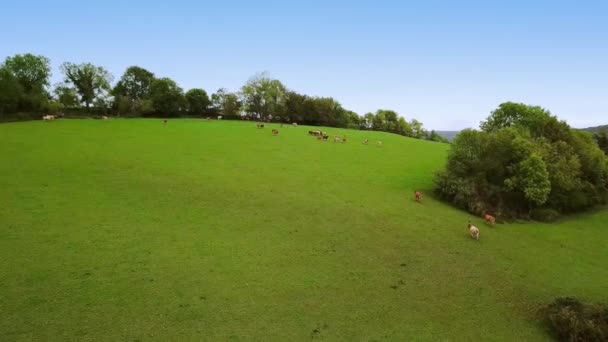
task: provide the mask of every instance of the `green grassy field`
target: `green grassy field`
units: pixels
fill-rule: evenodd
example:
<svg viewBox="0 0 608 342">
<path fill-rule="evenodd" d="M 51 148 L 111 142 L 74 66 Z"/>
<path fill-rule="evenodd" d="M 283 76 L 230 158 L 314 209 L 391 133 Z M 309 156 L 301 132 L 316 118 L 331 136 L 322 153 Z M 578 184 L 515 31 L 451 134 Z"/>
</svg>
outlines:
<svg viewBox="0 0 608 342">
<path fill-rule="evenodd" d="M 422 204 L 413 201 L 413 189 L 431 189 L 433 172 L 442 167 L 449 146 L 382 133 L 328 129 L 329 134 L 346 133 L 349 140 L 345 145 L 317 141 L 307 135 L 308 127 L 284 127 L 279 136 L 271 136 L 271 126 L 257 131 L 253 123 L 194 120 L 172 120 L 165 126 L 158 120 L 68 120 L 0 124 L 0 340 L 96 340 L 119 341 L 221 340 L 264 341 L 346 340 L 351 341 L 436 340 L 545 340 L 549 338 L 537 320 L 536 309 L 557 296 L 573 295 L 589 301 L 606 301 L 608 293 L 608 214 L 606 210 L 570 218 L 558 224 L 524 224 L 487 226 L 474 217 L 481 230 L 481 241 L 471 240 L 466 227 L 468 215 L 426 196 Z M 383 140 L 383 147 L 360 144 L 364 137 Z"/>
</svg>

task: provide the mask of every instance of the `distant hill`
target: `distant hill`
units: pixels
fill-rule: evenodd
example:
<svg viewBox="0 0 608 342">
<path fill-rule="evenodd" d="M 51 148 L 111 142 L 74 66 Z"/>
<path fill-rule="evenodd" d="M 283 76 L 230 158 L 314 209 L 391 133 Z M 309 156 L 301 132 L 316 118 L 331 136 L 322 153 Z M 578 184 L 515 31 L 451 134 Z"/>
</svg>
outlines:
<svg viewBox="0 0 608 342">
<path fill-rule="evenodd" d="M 460 131 L 436 131 L 436 133 L 440 135 L 450 141 L 452 141 L 454 138 Z"/>
<path fill-rule="evenodd" d="M 598 126 L 594 127 L 584 128 L 581 130 L 587 131 L 593 133 L 598 132 L 604 130 L 608 130 L 608 125 L 604 125 L 602 126 Z"/>
</svg>

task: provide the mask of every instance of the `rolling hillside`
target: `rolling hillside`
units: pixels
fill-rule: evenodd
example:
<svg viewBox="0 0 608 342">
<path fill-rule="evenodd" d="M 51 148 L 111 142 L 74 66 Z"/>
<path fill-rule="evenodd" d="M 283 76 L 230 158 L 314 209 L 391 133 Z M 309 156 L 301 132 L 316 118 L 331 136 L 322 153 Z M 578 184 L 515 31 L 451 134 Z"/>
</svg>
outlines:
<svg viewBox="0 0 608 342">
<path fill-rule="evenodd" d="M 481 230 L 481 241 L 470 239 L 466 226 L 469 215 L 432 199 L 433 173 L 443 166 L 449 146 L 390 134 L 326 128 L 330 134 L 347 134 L 347 144 L 318 141 L 307 135 L 308 127 L 280 127 L 271 125 L 259 130 L 250 122 L 171 120 L 165 125 L 159 120 L 65 120 L 0 124 L 0 341 L 50 340 L 264 340 L 348 340 L 367 341 L 422 340 L 549 340 L 536 316 L 537 308 L 558 296 L 573 295 L 589 301 L 605 301 L 608 285 L 607 210 L 574 217 L 557 224 L 523 224 L 487 226 L 474 217 Z M 421 204 L 413 201 L 413 191 L 418 189 L 427 194 Z M 280 129 L 280 135 L 272 136 L 270 128 Z M 360 143 L 366 137 L 373 141 L 369 146 Z"/>
</svg>

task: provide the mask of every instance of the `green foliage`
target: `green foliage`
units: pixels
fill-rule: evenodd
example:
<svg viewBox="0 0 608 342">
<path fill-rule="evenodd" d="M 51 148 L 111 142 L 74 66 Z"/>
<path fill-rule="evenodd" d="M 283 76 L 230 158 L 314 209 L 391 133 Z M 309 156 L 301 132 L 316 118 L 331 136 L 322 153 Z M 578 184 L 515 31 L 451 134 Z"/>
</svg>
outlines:
<svg viewBox="0 0 608 342">
<path fill-rule="evenodd" d="M 574 298 L 568 297 L 556 298 L 558 299 L 541 310 L 545 324 L 552 335 L 559 341 L 572 342 L 581 342 L 604 341 L 608 340 L 608 305 L 604 304 L 599 304 L 593 305 L 585 304 Z"/>
<path fill-rule="evenodd" d="M 490 132 L 517 125 L 521 126 L 530 127 L 533 123 L 538 122 L 539 117 L 544 117 L 547 113 L 545 110 L 538 106 L 529 106 L 521 103 L 505 102 L 507 103 L 500 104 L 498 108 L 490 114 L 487 120 L 482 122 L 480 126 L 483 131 Z"/>
<path fill-rule="evenodd" d="M 579 211 L 605 202 L 608 194 L 608 163 L 606 157 L 597 147 L 589 133 L 574 130 L 539 107 L 533 107 L 520 104 L 507 103 L 501 105 L 482 126 L 484 131 L 465 130 L 454 139 L 445 172 L 439 173 L 436 180 L 436 190 L 440 197 L 458 206 L 477 214 L 487 211 L 509 217 L 529 218 L 532 212 L 539 209 L 562 213 Z"/>
<path fill-rule="evenodd" d="M 49 114 L 58 114 L 62 112 L 64 108 L 64 106 L 62 103 L 55 101 L 50 101 L 45 104 L 45 112 L 47 112 Z"/>
<path fill-rule="evenodd" d="M 50 73 L 50 63 L 47 57 L 27 53 L 22 55 L 18 54 L 12 57 L 7 57 L 0 68 L 4 70 L 1 77 L 5 80 L 0 81 L 5 84 L 0 85 L 1 97 L 7 98 L 7 103 L 2 105 L 8 111 L 39 111 L 43 109 L 48 99 L 46 88 L 49 83 Z"/>
<path fill-rule="evenodd" d="M 188 112 L 192 115 L 203 115 L 208 113 L 208 109 L 211 104 L 211 102 L 205 90 L 196 88 L 186 91 L 185 97 L 187 104 Z"/>
<path fill-rule="evenodd" d="M 136 66 L 129 66 L 112 90 L 112 95 L 117 96 L 125 97 L 135 102 L 141 101 L 149 96 L 150 91 L 150 87 L 155 78 L 153 73 L 143 68 Z"/>
<path fill-rule="evenodd" d="M 518 189 L 524 194 L 524 196 L 531 204 L 539 206 L 545 203 L 551 190 L 551 184 L 549 180 L 549 174 L 542 158 L 535 154 L 532 154 L 526 159 L 520 162 L 517 166 L 512 178 L 507 178 L 504 183 L 509 183 L 509 190 Z"/>
<path fill-rule="evenodd" d="M 380 109 L 375 114 L 369 113 L 362 118 L 356 113 L 343 107 L 341 103 L 332 97 L 312 97 L 288 90 L 279 80 L 271 78 L 267 73 L 259 73 L 250 78 L 237 94 L 220 89 L 209 98 L 203 89 L 192 89 L 185 94 L 175 82 L 166 78 L 157 80 L 153 73 L 138 66 L 129 66 L 113 88 L 111 89 L 112 75 L 102 67 L 88 63 L 78 64 L 66 62 L 61 67 L 65 82 L 54 87 L 53 96 L 70 113 L 77 112 L 76 116 L 99 115 L 113 113 L 126 116 L 156 115 L 160 116 L 221 115 L 228 119 L 257 119 L 266 121 L 287 122 L 320 126 L 383 131 L 405 136 L 442 142 L 447 141 L 434 132 L 429 133 L 424 130 L 421 122 L 414 119 L 409 122 L 392 110 Z M 27 54 L 6 59 L 6 67 L 0 77 L 0 113 L 21 110 L 29 111 L 46 110 L 46 103 L 50 97 L 44 89 L 48 84 L 49 62 L 46 57 Z M 32 89 L 39 89 L 39 92 L 27 92 Z M 80 105 L 86 106 L 83 110 L 79 110 Z"/>
<path fill-rule="evenodd" d="M 162 116 L 177 116 L 181 110 L 185 107 L 185 100 L 182 88 L 181 88 L 172 80 L 168 78 L 160 78 L 153 81 L 150 87 L 150 99 L 152 102 L 152 107 L 155 113 L 156 114 Z"/>
<path fill-rule="evenodd" d="M 285 103 L 287 92 L 286 88 L 279 80 L 273 79 L 266 73 L 261 73 L 251 77 L 241 89 L 242 97 L 242 102 L 246 113 L 255 118 L 265 119 L 270 119 L 274 117 L 281 117 L 284 112 L 283 108 Z"/>
<path fill-rule="evenodd" d="M 237 94 L 230 92 L 223 88 L 219 88 L 216 93 L 212 94 L 211 101 L 214 108 L 217 113 L 227 118 L 235 118 L 240 117 L 241 103 L 239 99 Z"/>
<path fill-rule="evenodd" d="M 50 60 L 44 56 L 28 53 L 22 55 L 18 54 L 12 57 L 7 57 L 4 63 L 4 65 L 17 79 L 26 94 L 44 92 L 45 87 L 48 86 L 51 73 L 50 68 Z"/>
<path fill-rule="evenodd" d="M 431 130 L 431 131 L 426 133 L 425 139 L 427 140 L 439 142 L 444 143 L 449 143 L 449 141 L 445 138 L 437 133 L 435 130 Z"/>
<path fill-rule="evenodd" d="M 19 99 L 24 95 L 23 89 L 17 78 L 13 74 L 7 67 L 0 66 L 0 118 L 6 113 L 14 112 L 18 109 Z"/>
<path fill-rule="evenodd" d="M 608 155 L 608 129 L 604 129 L 600 131 L 593 134 L 594 138 L 596 141 L 598 145 L 602 150 L 606 154 Z"/>
<path fill-rule="evenodd" d="M 55 97 L 59 103 L 63 104 L 65 108 L 66 107 L 73 107 L 77 106 L 79 101 L 78 96 L 75 89 L 71 87 L 66 86 L 61 84 L 55 86 L 54 93 Z"/>
<path fill-rule="evenodd" d="M 90 63 L 75 64 L 68 62 L 62 64 L 61 68 L 65 77 L 64 82 L 67 84 L 71 84 L 80 97 L 80 102 L 85 104 L 88 109 L 94 101 L 107 95 L 110 90 L 110 84 L 112 80 L 112 75 L 101 66 L 96 66 Z"/>
</svg>

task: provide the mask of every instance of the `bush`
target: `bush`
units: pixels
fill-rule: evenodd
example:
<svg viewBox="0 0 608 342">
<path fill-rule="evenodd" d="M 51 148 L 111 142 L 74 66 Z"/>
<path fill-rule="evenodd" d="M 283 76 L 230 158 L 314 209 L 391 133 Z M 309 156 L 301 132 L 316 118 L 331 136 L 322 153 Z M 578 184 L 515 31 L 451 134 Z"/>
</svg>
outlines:
<svg viewBox="0 0 608 342">
<path fill-rule="evenodd" d="M 528 219 L 532 216 L 540 221 L 552 221 L 560 214 L 580 211 L 605 203 L 608 193 L 608 160 L 589 134 L 572 129 L 565 123 L 539 107 L 533 107 L 520 104 L 507 103 L 501 105 L 482 126 L 483 131 L 465 130 L 458 134 L 451 145 L 445 170 L 438 174 L 435 181 L 435 190 L 439 197 L 476 215 L 484 212 L 501 213 L 502 218 Z"/>
<path fill-rule="evenodd" d="M 557 211 L 552 209 L 546 208 L 536 208 L 538 209 L 533 209 L 531 212 L 531 218 L 538 221 L 545 222 L 552 222 L 558 219 L 560 215 Z"/>
<path fill-rule="evenodd" d="M 574 298 L 568 297 L 563 298 L 558 298 L 552 303 L 541 310 L 544 318 L 544 322 L 552 335 L 560 341 L 578 342 L 591 341 L 608 341 L 608 305 L 603 304 L 593 305 L 584 304 Z"/>
</svg>

